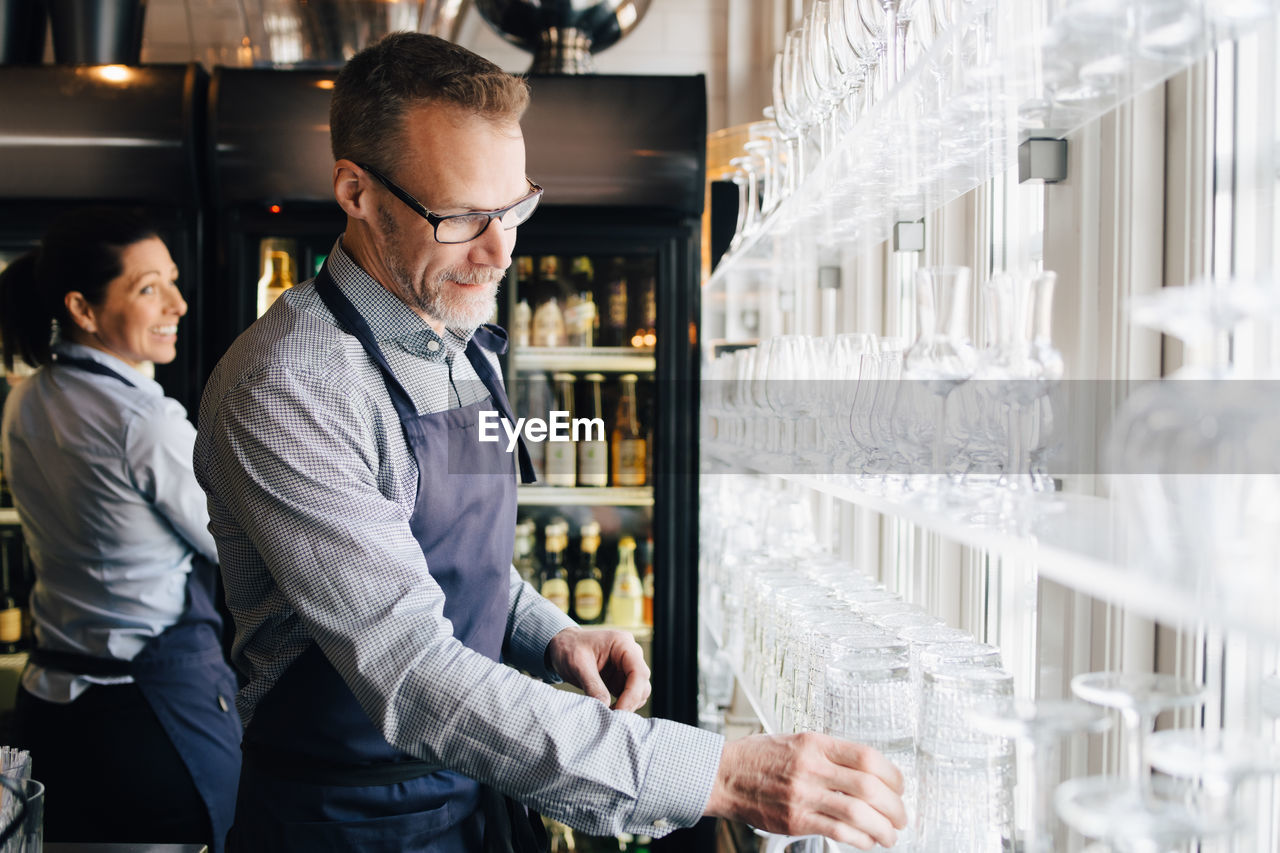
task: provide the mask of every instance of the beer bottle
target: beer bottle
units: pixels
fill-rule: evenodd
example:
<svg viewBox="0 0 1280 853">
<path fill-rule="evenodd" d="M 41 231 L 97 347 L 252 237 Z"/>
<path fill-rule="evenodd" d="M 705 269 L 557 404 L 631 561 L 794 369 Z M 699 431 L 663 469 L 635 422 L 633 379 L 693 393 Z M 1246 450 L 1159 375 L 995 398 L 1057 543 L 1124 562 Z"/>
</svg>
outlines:
<svg viewBox="0 0 1280 853">
<path fill-rule="evenodd" d="M 528 418 L 548 419 L 551 406 L 551 398 L 546 374 L 542 372 L 530 373 L 525 382 L 526 398 L 523 402 L 523 417 Z M 526 441 L 527 447 L 535 474 L 539 481 L 546 481 L 545 460 L 547 443 L 543 441 Z"/>
<path fill-rule="evenodd" d="M 633 537 L 624 536 L 618 542 L 619 560 L 614 579 L 608 607 L 608 622 L 619 627 L 636 627 L 643 624 L 643 595 L 642 584 L 635 567 L 635 555 L 636 543 Z"/>
<path fill-rule="evenodd" d="M 564 563 L 564 555 L 568 542 L 568 524 L 562 519 L 554 519 L 544 527 L 544 559 L 540 589 L 542 595 L 567 614 L 570 608 L 570 592 L 567 573 Z"/>
<path fill-rule="evenodd" d="M 646 440 L 638 419 L 636 384 L 639 378 L 634 374 L 625 374 L 620 378 L 621 392 L 612 435 L 612 457 L 613 467 L 612 482 L 614 486 L 643 486 L 646 482 Z"/>
<path fill-rule="evenodd" d="M 19 549 L 21 544 L 14 529 L 6 528 L 0 531 L 0 653 L 11 654 L 21 650 L 23 635 L 23 614 L 12 593 L 11 578 L 12 561 L 15 544 Z"/>
<path fill-rule="evenodd" d="M 608 486 L 608 443 L 603 433 L 602 387 L 604 376 L 598 373 L 591 373 L 583 377 L 589 384 L 588 404 L 583 416 L 601 424 L 599 434 L 589 427 L 586 436 L 578 441 L 577 446 L 578 459 L 577 468 L 577 482 L 579 486 L 600 487 Z"/>
<path fill-rule="evenodd" d="M 515 524 L 515 534 L 513 564 L 521 578 L 532 585 L 538 585 L 538 569 L 535 554 L 535 522 L 530 518 Z"/>
<path fill-rule="evenodd" d="M 603 575 L 598 565 L 597 554 L 600 543 L 600 528 L 598 522 L 592 521 L 583 525 L 581 529 L 581 567 L 573 589 L 573 609 L 575 619 L 582 624 L 598 624 L 604 620 L 604 605 Z"/>
<path fill-rule="evenodd" d="M 551 441 L 551 419 L 548 415 L 548 435 L 545 444 L 545 463 L 546 484 L 553 486 L 562 486 L 571 487 L 576 485 L 576 450 L 571 433 L 562 440 Z M 553 375 L 554 387 L 554 403 L 553 412 L 564 412 L 571 425 L 574 417 L 574 385 L 576 377 L 568 373 L 557 373 Z"/>
<path fill-rule="evenodd" d="M 286 251 L 273 250 L 268 252 L 262 276 L 259 281 L 258 300 L 258 316 L 262 316 L 284 291 L 294 286 L 295 282 L 292 256 Z"/>
<path fill-rule="evenodd" d="M 629 345 L 630 339 L 628 316 L 628 290 L 625 272 L 625 261 L 621 258 L 615 258 L 612 264 L 612 271 L 608 284 L 603 341 L 604 346 L 621 347 Z"/>
<path fill-rule="evenodd" d="M 653 562 L 654 558 L 654 551 L 652 537 L 646 541 L 645 560 L 646 564 L 642 578 L 643 600 L 643 621 L 645 625 L 652 627 L 654 620 L 654 603 L 655 587 Z"/>
</svg>

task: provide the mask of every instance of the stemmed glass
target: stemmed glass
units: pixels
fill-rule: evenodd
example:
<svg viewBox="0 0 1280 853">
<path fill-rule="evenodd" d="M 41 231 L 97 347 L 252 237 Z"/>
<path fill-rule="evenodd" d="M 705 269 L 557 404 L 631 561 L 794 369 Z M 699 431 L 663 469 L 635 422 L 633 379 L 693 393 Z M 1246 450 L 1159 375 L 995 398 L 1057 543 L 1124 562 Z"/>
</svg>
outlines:
<svg viewBox="0 0 1280 853">
<path fill-rule="evenodd" d="M 1155 797 L 1145 756 L 1146 744 L 1160 711 L 1194 707 L 1203 701 L 1205 689 L 1185 680 L 1162 674 L 1130 674 L 1115 672 L 1097 672 L 1078 675 L 1071 682 L 1073 694 L 1084 701 L 1119 710 L 1124 725 L 1128 759 L 1127 778 L 1091 777 L 1066 781 L 1056 790 L 1054 801 L 1060 817 L 1076 831 L 1138 853 L 1157 853 L 1166 845 L 1223 833 L 1227 826 L 1181 804 Z"/>
<path fill-rule="evenodd" d="M 1097 733 L 1108 729 L 1111 719 L 1102 708 L 1075 701 L 1049 701 L 1037 702 L 1017 701 L 1011 710 L 976 709 L 970 713 L 970 721 L 974 728 L 994 736 L 1016 739 L 1033 772 L 1029 783 L 1032 787 L 1032 812 L 1027 831 L 1019 848 L 1023 853 L 1052 853 L 1054 846 L 1050 820 L 1052 816 L 1051 802 L 1053 789 L 1049 782 L 1056 770 L 1059 741 L 1076 733 Z"/>
<path fill-rule="evenodd" d="M 1273 740 L 1236 731 L 1193 729 L 1172 729 L 1155 733 L 1149 740 L 1148 752 L 1153 768 L 1173 776 L 1199 778 L 1209 795 L 1220 800 L 1224 812 L 1229 818 L 1236 803 L 1239 788 L 1248 778 L 1280 774 L 1280 745 Z M 1248 848 L 1243 831 L 1234 836 L 1232 849 L 1244 853 Z"/>
<path fill-rule="evenodd" d="M 755 158 L 748 156 L 741 156 L 730 159 L 729 163 L 735 170 L 732 179 L 738 190 L 739 202 L 737 222 L 734 234 L 730 241 L 729 250 L 733 251 L 739 248 L 751 235 L 756 230 L 758 214 L 758 187 Z"/>
<path fill-rule="evenodd" d="M 931 473 L 938 477 L 939 487 L 935 495 L 945 499 L 948 484 L 946 451 L 947 419 L 947 400 L 956 387 L 971 377 L 976 359 L 968 339 L 969 279 L 970 271 L 966 266 L 922 267 L 916 273 L 917 339 L 904 356 L 904 377 L 922 382 L 937 401 L 934 429 Z"/>
</svg>

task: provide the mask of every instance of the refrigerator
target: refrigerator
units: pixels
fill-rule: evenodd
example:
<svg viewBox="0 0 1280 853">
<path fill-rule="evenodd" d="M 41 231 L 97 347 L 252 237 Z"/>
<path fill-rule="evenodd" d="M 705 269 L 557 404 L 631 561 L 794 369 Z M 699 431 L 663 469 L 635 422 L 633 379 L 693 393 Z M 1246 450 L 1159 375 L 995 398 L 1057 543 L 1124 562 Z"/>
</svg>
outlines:
<svg viewBox="0 0 1280 853">
<path fill-rule="evenodd" d="M 653 694 L 645 713 L 696 724 L 697 405 L 700 231 L 705 189 L 706 93 L 702 76 L 533 76 L 531 104 L 523 120 L 529 176 L 546 189 L 540 209 L 519 231 L 513 263 L 500 290 L 495 320 L 512 334 L 512 345 L 503 359 L 504 376 L 517 416 L 525 413 L 542 375 L 550 393 L 557 373 L 574 376 L 574 408 L 588 405 L 590 375 L 599 374 L 606 446 L 611 442 L 623 376 L 633 375 L 646 462 L 628 485 L 615 485 L 612 453 L 601 485 L 547 485 L 546 480 L 519 489 L 519 521 L 532 530 L 532 551 L 517 560 L 540 586 L 548 523 L 566 522 L 569 582 L 580 569 L 583 525 L 599 524 L 602 614 L 607 617 L 621 539 L 634 539 L 637 577 L 651 567 L 652 623 L 632 626 L 653 671 Z M 216 69 L 211 75 L 207 155 L 216 238 L 210 274 L 220 289 L 219 309 L 206 317 L 209 364 L 259 315 L 272 253 L 287 252 L 295 282 L 311 279 L 346 222 L 332 195 L 327 114 L 335 70 Z M 562 314 L 585 293 L 597 307 L 590 347 L 585 341 L 516 339 L 522 301 L 533 311 L 554 296 Z M 688 834 L 677 833 L 662 842 L 663 849 L 702 849 Z M 615 308 L 613 327 L 608 310 L 612 294 Z"/>
</svg>

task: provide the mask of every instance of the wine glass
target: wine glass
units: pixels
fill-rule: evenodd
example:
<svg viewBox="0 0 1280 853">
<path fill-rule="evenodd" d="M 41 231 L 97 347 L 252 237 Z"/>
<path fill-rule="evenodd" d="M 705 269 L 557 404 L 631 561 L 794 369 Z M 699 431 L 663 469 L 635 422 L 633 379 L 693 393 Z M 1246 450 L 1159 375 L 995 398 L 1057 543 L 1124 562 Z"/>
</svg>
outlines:
<svg viewBox="0 0 1280 853">
<path fill-rule="evenodd" d="M 1148 752 L 1153 768 L 1172 776 L 1199 779 L 1209 795 L 1218 799 L 1224 816 L 1230 818 L 1241 786 L 1249 778 L 1280 774 L 1280 746 L 1274 740 L 1237 731 L 1194 729 L 1172 729 L 1155 733 L 1150 738 Z M 1241 830 L 1234 835 L 1232 850 L 1243 853 L 1250 848 Z"/>
<path fill-rule="evenodd" d="M 956 387 L 970 378 L 974 370 L 975 355 L 967 335 L 969 302 L 969 268 L 957 266 L 921 267 L 916 273 L 917 339 L 904 356 L 904 377 L 921 382 L 937 400 L 934 427 L 931 473 L 937 478 L 938 487 L 934 492 L 935 497 L 947 498 L 946 487 L 950 482 L 945 448 L 947 431 L 947 399 Z"/>
<path fill-rule="evenodd" d="M 1012 709 L 1003 710 L 980 708 L 970 712 L 970 722 L 977 729 L 991 735 L 1015 739 L 1033 770 L 1029 783 L 1032 787 L 1032 812 L 1026 834 L 1019 849 L 1024 853 L 1052 853 L 1054 846 L 1050 820 L 1052 816 L 1051 800 L 1053 789 L 1049 783 L 1056 770 L 1059 741 L 1076 733 L 1098 733 L 1107 729 L 1112 721 L 1103 709 L 1076 701 L 1017 702 Z"/>
<path fill-rule="evenodd" d="M 1162 846 L 1223 834 L 1230 826 L 1188 805 L 1156 796 L 1145 755 L 1147 741 L 1160 711 L 1194 707 L 1204 701 L 1205 689 L 1186 680 L 1163 674 L 1132 674 L 1116 672 L 1095 672 L 1075 676 L 1070 683 L 1075 696 L 1090 703 L 1118 710 L 1124 723 L 1128 763 L 1125 778 L 1091 777 L 1066 781 L 1055 791 L 1054 802 L 1060 817 L 1076 831 L 1133 853 L 1160 853 Z"/>
</svg>

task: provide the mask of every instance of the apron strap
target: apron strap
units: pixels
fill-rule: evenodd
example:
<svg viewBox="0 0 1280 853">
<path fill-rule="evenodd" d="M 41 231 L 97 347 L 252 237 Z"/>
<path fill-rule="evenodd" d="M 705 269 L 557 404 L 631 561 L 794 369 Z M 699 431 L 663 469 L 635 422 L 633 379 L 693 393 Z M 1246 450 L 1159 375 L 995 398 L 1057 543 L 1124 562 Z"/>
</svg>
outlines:
<svg viewBox="0 0 1280 853">
<path fill-rule="evenodd" d="M 375 340 L 371 329 L 355 307 L 337 286 L 328 270 L 327 260 L 315 278 L 315 287 L 323 302 L 333 313 L 341 326 L 358 339 L 383 373 L 385 383 L 393 404 L 402 423 L 417 416 L 417 411 L 409 396 L 392 371 Z"/>
<path fill-rule="evenodd" d="M 388 392 L 402 423 L 417 417 L 416 407 L 388 364 L 367 323 L 347 297 L 339 289 L 328 271 L 327 260 L 314 280 L 317 292 L 344 328 L 358 339 L 382 372 Z M 492 366 L 480 350 L 477 340 L 493 351 L 500 353 L 506 350 L 506 334 L 497 326 L 485 325 L 476 330 L 466 348 L 467 357 L 503 416 L 511 423 L 515 422 L 506 394 Z M 521 438 L 517 444 L 521 478 L 522 483 L 530 483 L 536 480 L 528 450 Z"/>
<path fill-rule="evenodd" d="M 515 419 L 509 401 L 495 370 L 481 350 L 481 346 L 498 354 L 504 353 L 507 348 L 507 339 L 505 331 L 495 325 L 485 324 L 477 329 L 468 343 L 465 352 L 473 368 L 484 384 L 498 407 L 501 415 L 514 425 Z M 518 437 L 517 449 L 522 483 L 528 484 L 537 481 L 530 456 L 522 436 Z"/>
<path fill-rule="evenodd" d="M 73 367 L 95 374 L 114 378 L 131 388 L 136 387 L 133 383 L 112 369 L 92 359 L 55 354 L 53 361 L 56 365 Z"/>
</svg>

